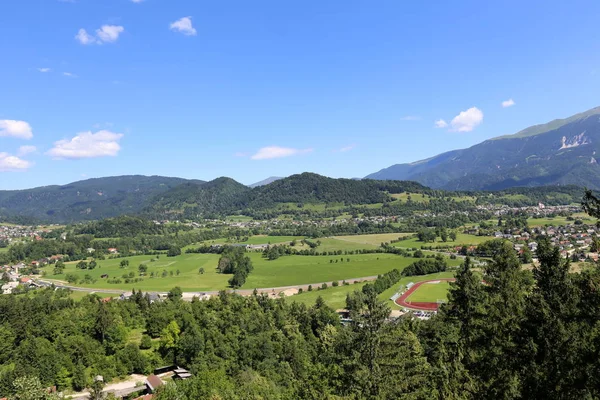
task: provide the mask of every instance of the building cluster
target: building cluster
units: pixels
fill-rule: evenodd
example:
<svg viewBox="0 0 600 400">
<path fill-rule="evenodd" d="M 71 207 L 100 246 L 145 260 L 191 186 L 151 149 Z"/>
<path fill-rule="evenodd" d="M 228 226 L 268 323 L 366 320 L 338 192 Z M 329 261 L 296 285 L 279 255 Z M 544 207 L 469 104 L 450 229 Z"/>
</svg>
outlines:
<svg viewBox="0 0 600 400">
<path fill-rule="evenodd" d="M 0 241 L 4 241 L 10 243 L 16 240 L 25 239 L 41 240 L 43 234 L 51 231 L 51 229 L 42 229 L 38 227 L 30 226 L 6 225 L 0 225 Z"/>
</svg>

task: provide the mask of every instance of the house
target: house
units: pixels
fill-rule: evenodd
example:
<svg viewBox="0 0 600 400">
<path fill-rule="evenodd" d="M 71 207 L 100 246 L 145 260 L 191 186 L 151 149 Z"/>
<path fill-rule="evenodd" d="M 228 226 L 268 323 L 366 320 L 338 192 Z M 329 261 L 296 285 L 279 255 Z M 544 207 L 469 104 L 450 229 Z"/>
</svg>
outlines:
<svg viewBox="0 0 600 400">
<path fill-rule="evenodd" d="M 114 254 L 118 253 L 118 249 L 116 248 L 108 248 L 107 250 L 110 254 Z"/>
<path fill-rule="evenodd" d="M 178 367 L 172 372 L 174 372 L 173 379 L 177 379 L 182 380 L 188 379 L 192 377 L 192 374 L 187 370 L 183 368 Z"/>
<path fill-rule="evenodd" d="M 86 250 L 88 254 L 94 253 L 95 251 L 95 249 L 93 248 L 87 248 Z"/>
<path fill-rule="evenodd" d="M 19 284 L 18 282 L 10 282 L 3 285 L 1 287 L 2 294 L 10 294 L 14 291 L 13 290 L 17 288 Z"/>
<path fill-rule="evenodd" d="M 161 386 L 165 383 L 157 376 L 155 375 L 149 375 L 146 380 L 145 383 L 149 391 L 153 393 L 155 391 Z"/>
</svg>

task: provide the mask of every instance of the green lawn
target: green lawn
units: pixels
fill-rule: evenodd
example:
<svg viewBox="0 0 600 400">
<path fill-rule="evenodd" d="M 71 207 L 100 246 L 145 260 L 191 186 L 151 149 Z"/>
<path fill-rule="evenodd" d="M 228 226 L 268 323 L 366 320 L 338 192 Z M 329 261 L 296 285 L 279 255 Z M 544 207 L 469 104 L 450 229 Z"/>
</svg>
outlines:
<svg viewBox="0 0 600 400">
<path fill-rule="evenodd" d="M 448 290 L 450 286 L 448 281 L 440 281 L 437 283 L 425 283 L 420 286 L 408 297 L 407 301 L 422 302 L 435 302 L 442 299 L 446 301 Z"/>
<path fill-rule="evenodd" d="M 575 223 L 574 220 L 567 220 L 567 217 L 557 216 L 558 217 L 536 218 L 528 218 L 528 225 L 533 227 L 538 226 L 552 225 L 553 226 L 561 226 Z M 578 213 L 573 215 L 573 218 L 580 220 L 587 224 L 593 224 L 597 221 L 595 219 L 584 213 Z"/>
<path fill-rule="evenodd" d="M 4 248 L 0 248 L 0 253 L 8 252 L 9 248 L 7 247 L 2 247 Z"/>
<path fill-rule="evenodd" d="M 401 241 L 393 244 L 393 246 L 407 248 L 420 248 L 423 246 L 429 247 L 430 246 L 449 246 L 476 245 L 486 241 L 492 240 L 494 238 L 487 236 L 480 236 L 457 233 L 457 240 L 455 241 L 442 242 L 438 237 L 436 242 L 431 242 L 425 243 L 418 240 L 418 238 L 413 238 Z"/>
</svg>

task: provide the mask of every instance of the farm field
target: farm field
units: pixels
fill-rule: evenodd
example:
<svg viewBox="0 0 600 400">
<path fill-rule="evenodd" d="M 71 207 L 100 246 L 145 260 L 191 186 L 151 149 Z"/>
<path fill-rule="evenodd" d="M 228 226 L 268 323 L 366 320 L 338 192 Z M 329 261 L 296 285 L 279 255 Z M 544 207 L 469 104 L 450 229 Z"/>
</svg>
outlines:
<svg viewBox="0 0 600 400">
<path fill-rule="evenodd" d="M 254 265 L 254 271 L 249 275 L 246 283 L 243 288 L 247 289 L 258 288 L 265 288 L 325 282 L 378 275 L 395 268 L 401 269 L 414 262 L 415 258 L 406 258 L 391 254 L 367 254 L 340 256 L 286 256 L 270 261 L 263 259 L 260 253 L 250 254 Z M 333 264 L 329 260 L 334 260 Z"/>
<path fill-rule="evenodd" d="M 439 239 L 435 242 L 430 242 L 426 243 L 419 241 L 417 237 L 398 242 L 391 245 L 396 247 L 411 248 L 420 248 L 423 246 L 437 246 L 441 245 L 448 246 L 475 245 L 479 244 L 486 241 L 492 240 L 494 238 L 487 236 L 480 236 L 457 233 L 457 241 L 451 241 L 443 242 Z"/>
<path fill-rule="evenodd" d="M 363 245 L 371 245 L 379 247 L 382 242 L 387 242 L 411 235 L 410 233 L 386 233 L 384 234 L 356 235 L 342 236 L 337 236 L 333 237 L 333 239 L 346 242 L 357 243 Z"/>
<path fill-rule="evenodd" d="M 448 281 L 434 281 L 432 282 L 424 283 L 415 290 L 407 299 L 408 302 L 435 302 L 439 300 L 446 300 L 448 291 L 450 285 Z"/>
<path fill-rule="evenodd" d="M 133 288 L 151 291 L 166 292 L 177 285 L 185 291 L 202 291 L 225 289 L 230 275 L 218 274 L 215 269 L 219 256 L 212 254 L 184 254 L 177 257 L 169 258 L 162 254 L 158 260 L 152 262 L 153 256 L 139 256 L 102 260 L 97 261 L 99 266 L 92 270 L 81 270 L 76 268 L 76 262 L 66 263 L 64 274 L 60 275 L 52 275 L 52 266 L 45 267 L 47 272 L 46 278 L 64 281 L 66 274 L 73 273 L 81 279 L 87 274 L 98 281 L 88 284 L 78 284 L 77 286 L 102 289 L 130 290 Z M 138 277 L 138 268 L 139 264 L 146 264 L 149 272 L 142 282 L 125 284 L 122 275 L 132 272 Z M 124 282 L 119 284 L 109 284 L 106 279 L 99 278 L 104 274 L 108 274 L 110 279 L 119 278 Z M 123 260 L 129 260 L 129 267 L 121 268 L 119 263 Z M 163 271 L 167 271 L 168 276 L 164 278 L 160 277 Z M 199 267 L 204 268 L 205 274 L 199 274 Z M 159 276 L 153 278 L 149 276 L 152 271 Z M 176 275 L 179 269 L 180 274 Z"/>
<path fill-rule="evenodd" d="M 529 218 L 528 221 L 529 226 L 539 226 L 554 225 L 552 226 L 562 225 L 573 224 L 575 219 L 580 220 L 587 224 L 595 224 L 595 219 L 584 213 L 578 213 L 572 215 L 573 220 L 567 220 L 567 217 L 559 216 L 555 217 L 537 218 Z"/>
</svg>

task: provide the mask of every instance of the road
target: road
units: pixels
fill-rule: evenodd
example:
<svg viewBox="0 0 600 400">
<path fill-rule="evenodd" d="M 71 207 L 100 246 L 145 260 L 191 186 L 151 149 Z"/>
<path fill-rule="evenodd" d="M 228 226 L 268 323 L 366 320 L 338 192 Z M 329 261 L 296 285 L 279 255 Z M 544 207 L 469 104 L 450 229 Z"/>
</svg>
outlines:
<svg viewBox="0 0 600 400">
<path fill-rule="evenodd" d="M 300 289 L 304 291 L 308 290 L 309 285 L 314 289 L 321 287 L 325 282 L 328 287 L 332 287 L 333 281 L 315 283 L 276 287 L 238 290 L 227 289 L 226 292 L 236 293 L 243 296 L 247 296 L 253 294 L 255 289 L 259 293 L 263 294 L 278 295 L 283 292 L 294 294 Z M 121 293 L 126 293 L 130 291 L 111 289 L 100 289 L 79 287 L 61 283 L 58 281 L 50 281 L 41 279 L 38 281 L 50 284 L 54 284 L 56 287 L 92 293 L 104 293 L 108 294 Z M 190 301 L 194 297 L 200 297 L 206 295 L 216 295 L 221 291 L 204 291 L 202 292 L 183 292 L 183 298 Z M 353 283 L 356 281 L 364 282 L 377 280 L 377 276 L 369 276 L 365 277 L 344 279 L 347 283 Z M 147 292 L 150 293 L 154 293 L 163 296 L 167 294 L 166 292 Z M 341 284 L 342 280 L 336 281 Z"/>
</svg>

